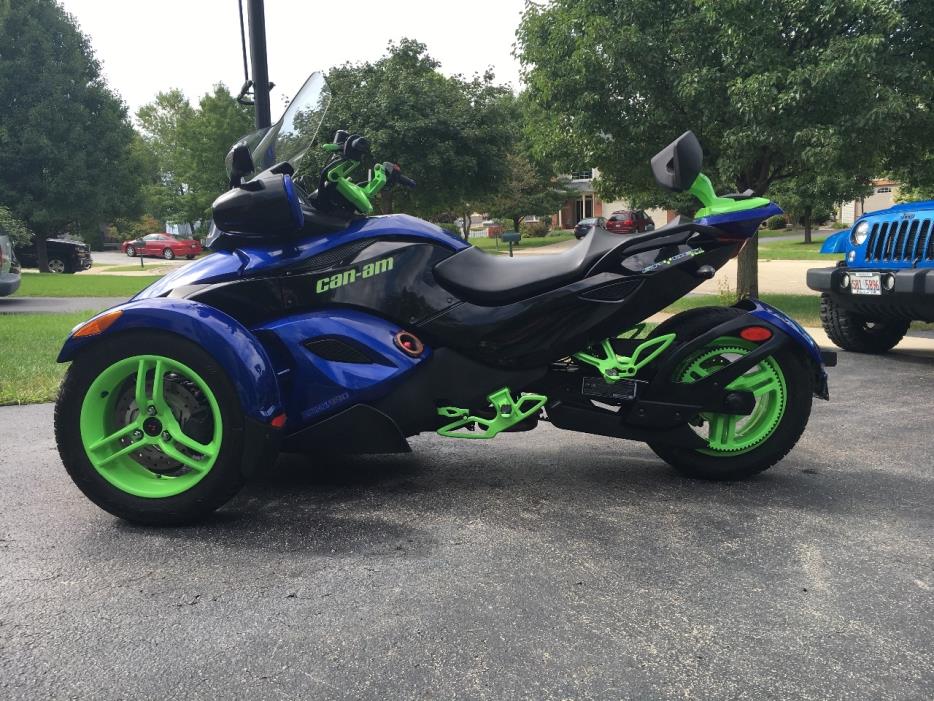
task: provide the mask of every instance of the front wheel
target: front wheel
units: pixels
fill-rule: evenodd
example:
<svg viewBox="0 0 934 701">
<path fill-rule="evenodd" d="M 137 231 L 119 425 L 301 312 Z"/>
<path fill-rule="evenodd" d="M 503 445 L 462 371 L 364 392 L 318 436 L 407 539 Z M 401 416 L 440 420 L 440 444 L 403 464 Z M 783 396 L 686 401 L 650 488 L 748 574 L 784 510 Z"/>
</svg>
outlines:
<svg viewBox="0 0 934 701">
<path fill-rule="evenodd" d="M 176 257 L 174 251 L 170 248 L 165 248 L 162 255 L 164 259 L 168 260 L 172 260 Z"/>
<path fill-rule="evenodd" d="M 55 431 L 58 448 L 66 470 L 82 492 L 102 509 L 129 521 L 150 525 L 174 525 L 202 518 L 229 500 L 242 486 L 244 478 L 241 468 L 244 420 L 240 402 L 227 375 L 208 353 L 185 339 L 166 333 L 135 332 L 119 335 L 76 357 L 68 370 L 55 408 Z"/>
<path fill-rule="evenodd" d="M 890 319 L 883 321 L 873 321 L 864 316 L 843 308 L 835 302 L 831 295 L 824 292 L 821 296 L 820 315 L 822 325 L 829 338 L 839 347 L 845 350 L 862 353 L 879 354 L 889 351 L 902 340 L 910 326 L 910 320 Z"/>
<path fill-rule="evenodd" d="M 68 273 L 73 271 L 67 263 L 62 258 L 52 257 L 47 260 L 47 269 L 49 273 L 60 274 Z"/>
<path fill-rule="evenodd" d="M 814 376 L 807 360 L 793 348 L 786 347 L 767 357 L 728 385 L 729 389 L 751 391 L 755 398 L 754 410 L 747 416 L 705 412 L 691 418 L 690 426 L 706 443 L 705 447 L 695 449 L 649 444 L 653 451 L 682 474 L 700 479 L 725 480 L 742 479 L 770 468 L 786 456 L 796 444 L 805 428 L 810 414 L 814 387 Z M 676 371 L 676 381 L 687 383 L 698 381 L 753 350 L 757 345 L 737 337 L 720 337 L 692 353 Z M 743 312 L 732 308 L 712 308 L 696 311 L 685 319 L 685 323 L 667 327 L 664 331 L 678 333 L 678 342 L 686 341 Z"/>
<path fill-rule="evenodd" d="M 130 245 L 131 246 L 127 246 L 126 251 L 125 250 L 127 256 L 130 257 L 135 257 L 136 253 L 136 250 L 134 246 Z"/>
</svg>

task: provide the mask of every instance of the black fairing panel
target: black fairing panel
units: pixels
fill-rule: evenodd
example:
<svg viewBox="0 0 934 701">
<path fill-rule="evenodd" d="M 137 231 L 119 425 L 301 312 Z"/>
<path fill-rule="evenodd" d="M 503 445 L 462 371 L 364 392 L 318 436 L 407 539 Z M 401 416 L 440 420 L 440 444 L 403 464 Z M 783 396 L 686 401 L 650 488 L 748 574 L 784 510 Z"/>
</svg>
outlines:
<svg viewBox="0 0 934 701">
<path fill-rule="evenodd" d="M 432 270 L 436 264 L 452 254 L 450 250 L 440 245 L 408 240 L 373 240 L 353 243 L 302 263 L 301 267 L 283 269 L 273 276 L 250 278 L 219 284 L 200 286 L 184 291 L 185 296 L 216 307 L 249 327 L 282 316 L 333 306 L 346 306 L 366 311 L 407 327 L 443 311 L 459 301 L 435 282 Z M 364 275 L 369 269 L 377 272 Z"/>
</svg>

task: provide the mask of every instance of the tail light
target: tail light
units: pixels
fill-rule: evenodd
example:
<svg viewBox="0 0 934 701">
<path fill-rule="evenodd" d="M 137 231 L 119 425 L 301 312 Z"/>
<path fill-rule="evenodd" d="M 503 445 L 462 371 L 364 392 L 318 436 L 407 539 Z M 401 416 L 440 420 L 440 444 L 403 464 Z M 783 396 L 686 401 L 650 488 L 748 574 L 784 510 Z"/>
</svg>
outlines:
<svg viewBox="0 0 934 701">
<path fill-rule="evenodd" d="M 624 227 L 625 226 L 633 226 L 634 224 L 633 220 L 629 219 L 628 219 L 623 222 Z"/>
</svg>

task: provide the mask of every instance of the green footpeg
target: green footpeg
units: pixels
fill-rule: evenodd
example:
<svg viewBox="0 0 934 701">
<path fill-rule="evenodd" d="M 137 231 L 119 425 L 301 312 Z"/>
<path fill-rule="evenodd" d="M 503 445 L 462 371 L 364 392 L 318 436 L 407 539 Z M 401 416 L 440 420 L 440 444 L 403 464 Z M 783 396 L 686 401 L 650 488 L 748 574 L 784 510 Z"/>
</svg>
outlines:
<svg viewBox="0 0 934 701">
<path fill-rule="evenodd" d="M 573 357 L 597 368 L 606 382 L 611 383 L 635 376 L 640 369 L 648 364 L 666 350 L 676 338 L 676 334 L 666 334 L 645 341 L 635 348 L 631 356 L 621 356 L 616 353 L 610 339 L 605 339 L 600 345 L 603 353 L 603 357 L 584 352 L 575 353 Z"/>
<path fill-rule="evenodd" d="M 456 407 L 442 407 L 437 410 L 439 416 L 456 420 L 437 430 L 438 434 L 445 437 L 475 439 L 489 439 L 537 413 L 547 401 L 547 396 L 536 394 L 523 394 L 516 401 L 512 397 L 511 392 L 507 386 L 487 396 L 496 414 L 492 419 L 470 415 L 470 410 Z"/>
</svg>

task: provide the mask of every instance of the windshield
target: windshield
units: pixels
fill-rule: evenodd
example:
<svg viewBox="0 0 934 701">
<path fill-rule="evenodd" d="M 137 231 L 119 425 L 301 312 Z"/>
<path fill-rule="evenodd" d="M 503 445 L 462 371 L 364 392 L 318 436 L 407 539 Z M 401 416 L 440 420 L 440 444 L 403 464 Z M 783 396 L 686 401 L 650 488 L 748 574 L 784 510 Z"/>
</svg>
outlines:
<svg viewBox="0 0 934 701">
<path fill-rule="evenodd" d="M 255 132 L 243 139 L 251 150 L 256 174 L 280 162 L 287 161 L 297 170 L 299 162 L 312 145 L 329 106 L 331 94 L 324 76 L 321 72 L 315 72 L 306 81 L 298 93 L 292 100 L 281 118 L 269 128 Z"/>
</svg>

